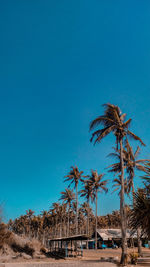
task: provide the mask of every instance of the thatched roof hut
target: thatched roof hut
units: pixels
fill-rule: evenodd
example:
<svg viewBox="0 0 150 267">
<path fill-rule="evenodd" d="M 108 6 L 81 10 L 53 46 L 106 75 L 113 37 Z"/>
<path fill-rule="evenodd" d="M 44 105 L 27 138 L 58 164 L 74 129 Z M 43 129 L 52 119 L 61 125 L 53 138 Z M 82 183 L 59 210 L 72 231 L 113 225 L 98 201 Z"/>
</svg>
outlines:
<svg viewBox="0 0 150 267">
<path fill-rule="evenodd" d="M 121 229 L 97 229 L 98 238 L 103 241 L 112 240 L 117 240 L 121 239 Z M 135 233 L 133 233 L 133 231 L 129 229 L 127 229 L 127 239 L 133 238 L 135 239 L 137 238 L 137 234 Z M 94 233 L 92 237 L 96 236 L 95 235 L 95 233 Z"/>
</svg>

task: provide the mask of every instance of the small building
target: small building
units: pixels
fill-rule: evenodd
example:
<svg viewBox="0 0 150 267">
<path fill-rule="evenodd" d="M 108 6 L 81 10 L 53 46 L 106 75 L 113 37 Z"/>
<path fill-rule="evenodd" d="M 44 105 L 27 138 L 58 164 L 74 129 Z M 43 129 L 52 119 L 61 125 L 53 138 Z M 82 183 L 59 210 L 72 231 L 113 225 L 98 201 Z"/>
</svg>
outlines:
<svg viewBox="0 0 150 267">
<path fill-rule="evenodd" d="M 120 247 L 121 245 L 121 240 L 122 238 L 121 229 L 97 229 L 97 232 L 98 248 L 101 248 L 102 244 L 106 244 L 108 248 L 109 247 L 115 246 Z M 137 235 L 136 231 L 134 234 L 133 231 L 131 229 L 127 229 L 127 238 L 128 246 L 136 246 L 137 244 Z M 95 233 L 93 233 L 92 238 L 95 238 Z"/>
<path fill-rule="evenodd" d="M 52 253 L 58 256 L 63 257 L 70 257 L 83 256 L 83 249 L 82 242 L 88 239 L 86 235 L 73 235 L 75 236 L 63 237 L 50 239 L 48 240 L 50 253 Z"/>
</svg>

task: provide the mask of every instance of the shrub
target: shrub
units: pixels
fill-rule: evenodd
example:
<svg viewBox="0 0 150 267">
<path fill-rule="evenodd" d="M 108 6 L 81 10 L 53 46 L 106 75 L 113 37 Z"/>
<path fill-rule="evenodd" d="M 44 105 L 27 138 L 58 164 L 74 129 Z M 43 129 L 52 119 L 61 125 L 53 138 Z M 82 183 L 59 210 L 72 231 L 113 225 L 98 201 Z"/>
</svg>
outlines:
<svg viewBox="0 0 150 267">
<path fill-rule="evenodd" d="M 137 264 L 138 254 L 138 253 L 133 252 L 129 254 L 130 260 L 131 260 L 131 264 L 137 265 L 135 264 Z"/>
</svg>

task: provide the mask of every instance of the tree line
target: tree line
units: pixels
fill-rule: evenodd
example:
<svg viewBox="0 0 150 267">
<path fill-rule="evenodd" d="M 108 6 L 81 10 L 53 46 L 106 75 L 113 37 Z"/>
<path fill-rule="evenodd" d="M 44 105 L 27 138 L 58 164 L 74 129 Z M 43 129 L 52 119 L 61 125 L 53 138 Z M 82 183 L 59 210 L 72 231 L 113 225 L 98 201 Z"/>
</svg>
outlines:
<svg viewBox="0 0 150 267">
<path fill-rule="evenodd" d="M 26 215 L 22 216 L 14 221 L 15 222 L 10 221 L 8 226 L 18 233 L 45 239 L 47 235 L 55 237 L 58 236 L 68 236 L 74 234 L 85 233 L 90 237 L 91 232 L 95 230 L 95 248 L 97 248 L 97 228 L 100 224 L 102 228 L 103 223 L 101 222 L 103 217 L 98 217 L 97 214 L 98 194 L 103 192 L 108 193 L 107 185 L 108 181 L 104 179 L 104 175 L 96 170 L 91 170 L 91 174 L 84 175 L 83 171 L 80 171 L 77 166 L 72 166 L 69 172 L 65 177 L 65 182 L 68 182 L 68 187 L 60 193 L 60 197 L 59 202 L 54 203 L 49 211 L 44 211 L 40 216 L 34 216 L 31 210 L 28 211 Z M 133 222 L 136 218 L 136 212 L 134 212 L 137 204 L 138 198 L 142 196 L 143 198 L 148 199 L 147 195 L 149 194 L 148 186 L 145 182 L 143 189 L 136 191 L 134 186 L 135 172 L 138 171 L 142 171 L 147 174 L 146 181 L 148 184 L 149 178 L 148 169 L 149 159 L 139 159 L 139 153 L 141 148 L 138 145 L 136 150 L 134 151 L 129 141 L 129 138 L 139 142 L 140 146 L 145 146 L 145 145 L 141 138 L 130 130 L 131 119 L 125 120 L 127 115 L 122 113 L 119 107 L 111 104 L 104 104 L 104 115 L 99 116 L 90 123 L 90 131 L 92 131 L 91 140 L 90 140 L 94 145 L 100 143 L 103 139 L 105 137 L 111 133 L 114 135 L 113 151 L 108 155 L 116 161 L 112 165 L 108 166 L 108 172 L 113 174 L 113 182 L 114 191 L 118 190 L 118 192 L 120 199 L 120 212 L 114 215 L 119 218 L 119 224 L 121 228 L 122 236 L 122 250 L 121 263 L 125 265 L 127 254 L 127 240 L 126 236 L 127 222 L 127 207 L 125 201 L 125 194 L 132 196 L 132 209 L 131 216 Z M 138 222 L 134 228 L 137 230 L 139 253 L 140 251 L 140 240 L 139 227 L 143 227 Z M 79 195 L 86 200 L 79 208 L 78 198 Z M 95 216 L 90 206 L 90 205 L 93 201 L 95 204 Z M 83 184 L 81 190 L 78 190 L 79 183 Z M 134 225 L 130 222 L 131 227 Z"/>
</svg>

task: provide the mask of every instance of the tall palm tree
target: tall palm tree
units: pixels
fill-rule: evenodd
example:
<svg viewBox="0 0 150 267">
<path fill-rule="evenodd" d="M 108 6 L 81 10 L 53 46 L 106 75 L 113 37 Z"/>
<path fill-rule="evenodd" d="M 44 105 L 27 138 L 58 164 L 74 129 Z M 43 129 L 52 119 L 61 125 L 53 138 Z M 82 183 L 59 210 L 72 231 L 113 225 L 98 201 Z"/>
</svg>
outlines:
<svg viewBox="0 0 150 267">
<path fill-rule="evenodd" d="M 63 231 L 63 226 L 64 218 L 66 211 L 66 206 L 67 205 L 63 204 L 59 206 L 58 213 L 59 218 L 60 232 L 59 236 L 62 237 Z"/>
<path fill-rule="evenodd" d="M 120 157 L 121 179 L 121 190 L 120 199 L 121 199 L 120 203 L 121 207 L 120 206 L 121 216 L 121 220 L 122 242 L 122 249 L 121 262 L 124 266 L 126 263 L 127 253 L 127 249 L 126 228 L 126 218 L 125 211 L 124 190 L 124 169 L 123 148 L 123 142 L 124 138 L 128 135 L 132 138 L 136 140 L 140 141 L 141 144 L 144 145 L 143 141 L 137 136 L 132 132 L 129 130 L 129 126 L 131 122 L 131 118 L 126 121 L 125 120 L 126 114 L 122 114 L 118 106 L 117 106 L 110 104 L 105 104 L 104 107 L 105 108 L 104 115 L 98 117 L 91 122 L 90 126 L 90 130 L 92 130 L 101 125 L 104 127 L 93 132 L 91 139 L 91 143 L 94 139 L 94 144 L 98 143 L 111 132 L 115 135 L 117 148 L 120 147 Z"/>
<path fill-rule="evenodd" d="M 83 188 L 79 191 L 81 192 L 79 192 L 81 197 L 85 197 L 87 201 L 87 205 L 86 210 L 87 208 L 87 222 L 86 233 L 88 237 L 89 235 L 89 222 L 90 206 L 90 199 L 92 203 L 93 201 L 93 190 L 91 182 L 88 180 L 82 180 L 83 184 Z M 84 207 L 85 209 L 85 204 Z M 87 246 L 88 248 L 88 243 Z"/>
<path fill-rule="evenodd" d="M 95 221 L 96 219 L 95 224 L 95 249 L 97 249 L 97 204 L 98 196 L 98 192 L 103 192 L 103 191 L 107 192 L 109 190 L 106 188 L 107 180 L 102 180 L 104 175 L 102 174 L 97 174 L 99 173 L 95 170 L 91 170 L 91 175 L 88 176 L 89 181 L 92 187 L 93 197 L 93 198 L 95 201 L 96 206 L 95 213 Z"/>
<path fill-rule="evenodd" d="M 60 203 L 58 202 L 54 202 L 53 204 L 52 202 L 52 206 L 50 210 L 50 211 L 53 215 L 54 220 L 55 224 L 55 236 L 58 236 L 58 228 L 59 214 Z"/>
<path fill-rule="evenodd" d="M 68 230 L 67 234 L 69 237 L 70 231 L 70 210 L 72 201 L 75 199 L 75 193 L 74 195 L 73 190 L 66 188 L 65 191 L 61 192 L 61 196 L 60 200 L 61 200 L 68 205 Z"/>
<path fill-rule="evenodd" d="M 144 172 L 146 171 L 145 166 L 142 165 L 145 164 L 149 161 L 145 159 L 142 159 L 138 160 L 137 158 L 139 154 L 140 150 L 140 149 L 138 146 L 134 154 L 132 148 L 129 143 L 127 139 L 126 142 L 126 151 L 127 149 L 126 158 L 126 170 L 129 176 L 128 175 L 128 179 L 129 191 L 132 190 L 133 206 L 134 205 L 135 199 L 135 191 L 134 184 L 135 170 L 144 171 Z M 142 253 L 142 249 L 140 237 L 140 232 L 138 227 L 137 231 L 138 249 L 138 254 L 141 255 Z"/>
<path fill-rule="evenodd" d="M 128 175 L 128 182 L 126 179 L 125 183 L 126 181 L 126 193 L 129 194 L 132 189 L 132 194 L 133 204 L 134 206 L 134 195 L 135 191 L 134 184 L 135 170 L 141 171 L 145 171 L 146 170 L 144 165 L 142 165 L 149 161 L 145 159 L 137 159 L 140 151 L 139 145 L 137 148 L 135 152 L 133 152 L 133 150 L 128 141 L 128 139 L 126 139 L 125 146 L 126 149 L 123 150 L 124 158 L 124 162 L 126 170 L 126 172 Z M 141 245 L 139 229 L 137 230 L 138 246 L 138 252 L 140 256 L 141 254 Z M 109 171 L 117 171 L 117 166 L 118 168 L 118 173 L 120 169 L 120 163 L 115 163 L 114 165 L 113 163 L 111 170 Z M 119 158 L 119 152 L 114 153 L 110 154 Z"/>
<path fill-rule="evenodd" d="M 79 170 L 77 166 L 73 167 L 75 166 L 72 166 L 70 172 L 69 171 L 68 175 L 65 176 L 66 180 L 65 178 L 65 183 L 67 180 L 67 182 L 69 181 L 70 182 L 69 186 L 70 188 L 71 184 L 74 184 L 74 186 L 76 190 L 76 234 L 78 234 L 78 186 L 79 182 L 81 179 L 83 172 L 84 171 L 79 171 Z"/>
<path fill-rule="evenodd" d="M 86 202 L 85 202 L 81 204 L 80 209 L 82 213 L 84 216 L 85 218 L 86 216 L 86 235 L 89 236 L 89 228 L 88 224 L 89 226 L 89 220 L 91 216 L 92 218 L 93 214 L 92 209 L 89 204 L 88 202 L 90 201 Z M 86 192 L 84 190 L 84 188 L 82 192 L 83 194 L 82 196 L 86 196 L 84 195 Z"/>
</svg>

